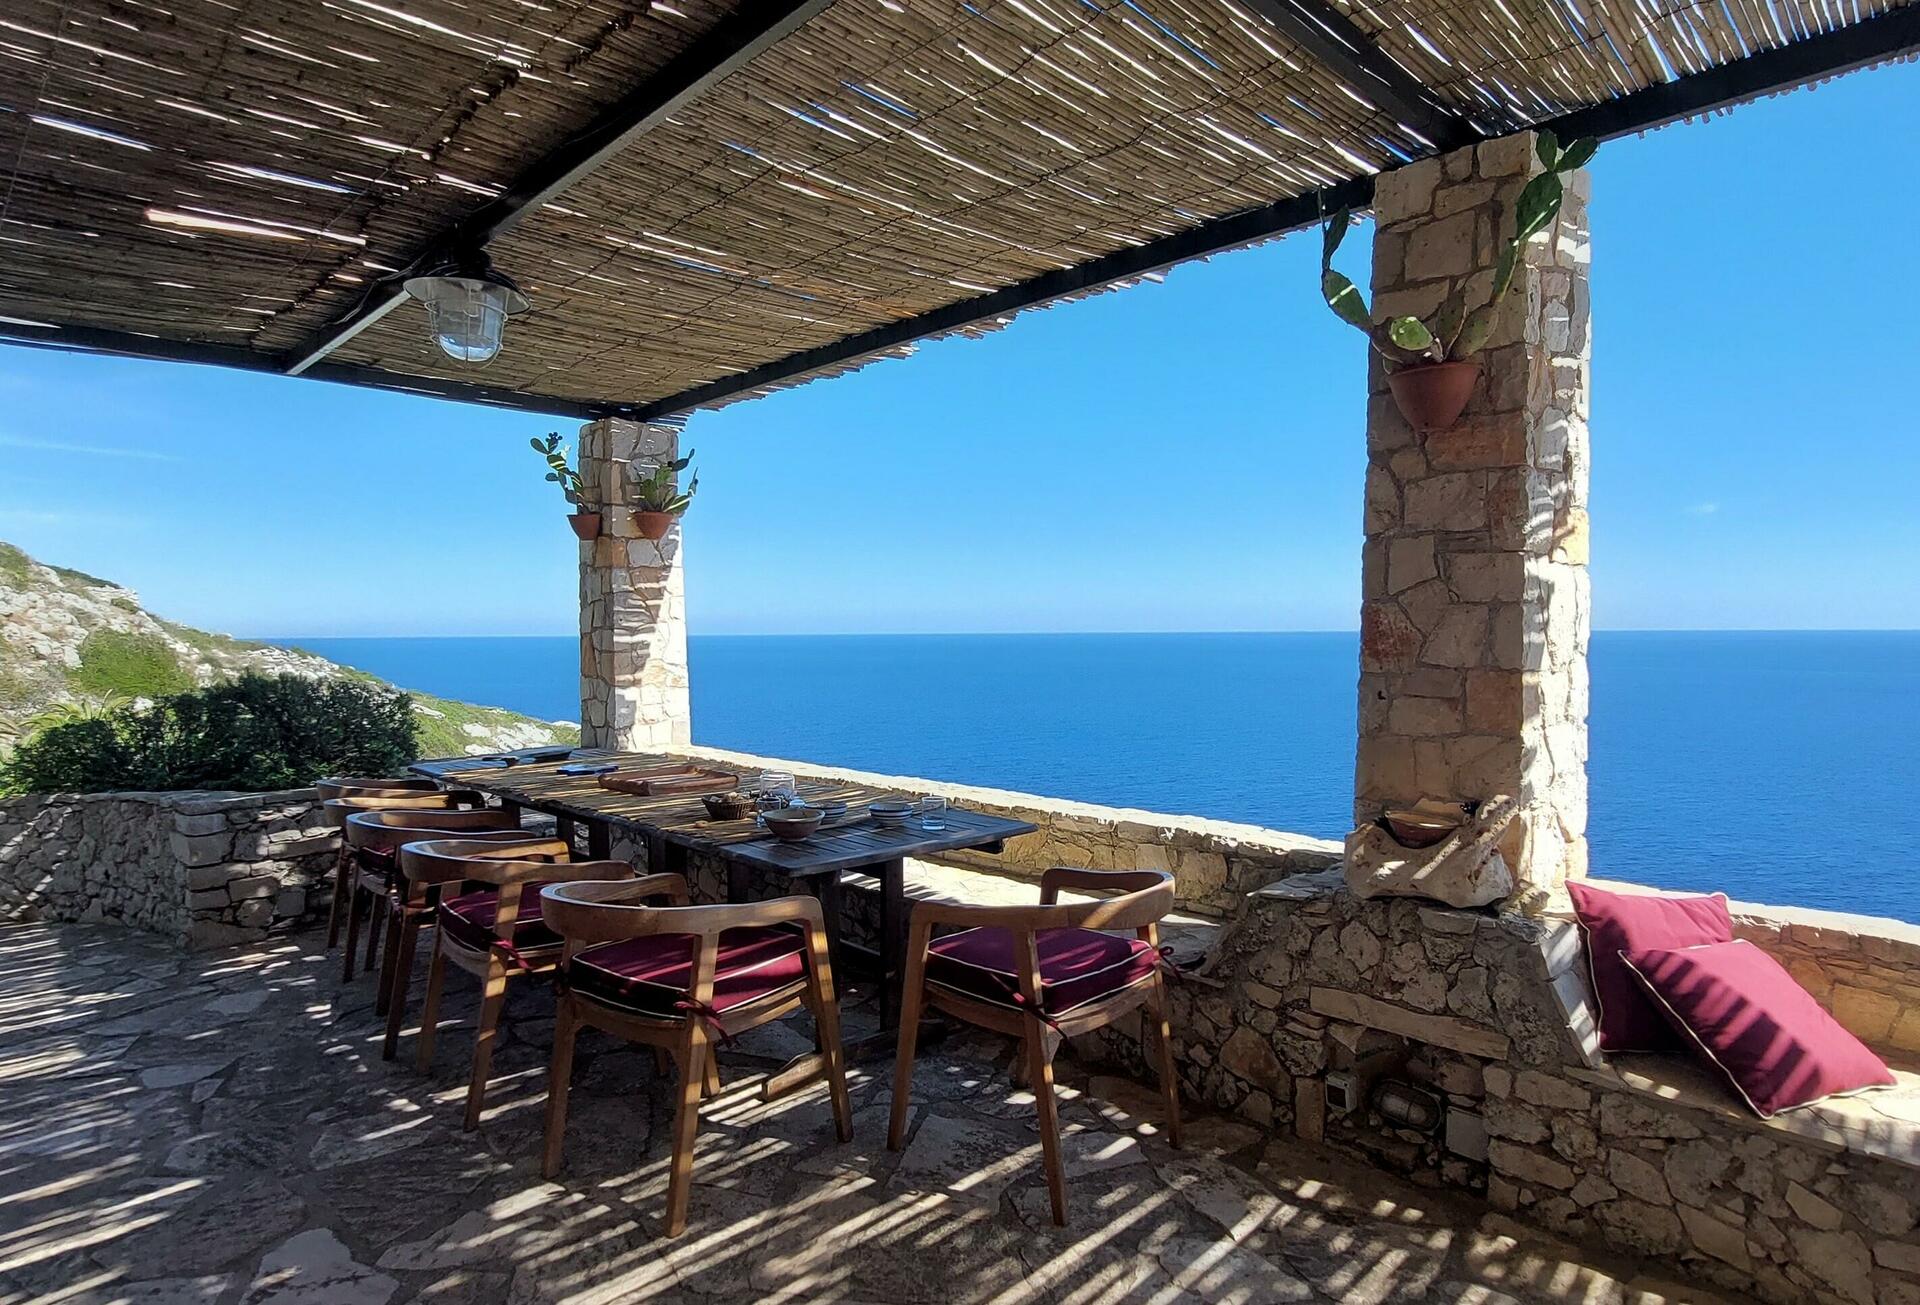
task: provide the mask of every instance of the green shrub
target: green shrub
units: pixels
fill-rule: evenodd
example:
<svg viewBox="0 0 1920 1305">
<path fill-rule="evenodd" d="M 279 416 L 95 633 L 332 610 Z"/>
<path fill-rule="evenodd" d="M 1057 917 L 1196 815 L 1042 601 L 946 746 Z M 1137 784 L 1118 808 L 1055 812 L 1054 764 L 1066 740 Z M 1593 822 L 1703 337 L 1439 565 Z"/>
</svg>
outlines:
<svg viewBox="0 0 1920 1305">
<path fill-rule="evenodd" d="M 0 788 L 15 792 L 72 792 L 214 790 L 258 791 L 303 787 L 328 774 L 391 774 L 417 757 L 416 728 L 409 695 L 382 686 L 349 680 L 247 674 L 231 681 L 168 697 L 143 710 L 124 708 L 94 718 L 53 725 L 24 740 L 0 770 Z"/>
<path fill-rule="evenodd" d="M 70 679 L 75 690 L 100 698 L 114 693 L 128 698 L 141 697 L 154 698 L 191 691 L 195 682 L 166 641 L 157 636 L 103 629 L 89 634 L 79 648 L 80 664 Z"/>
<path fill-rule="evenodd" d="M 18 586 L 25 587 L 31 580 L 31 561 L 23 551 L 12 545 L 0 543 L 0 576 Z"/>
</svg>

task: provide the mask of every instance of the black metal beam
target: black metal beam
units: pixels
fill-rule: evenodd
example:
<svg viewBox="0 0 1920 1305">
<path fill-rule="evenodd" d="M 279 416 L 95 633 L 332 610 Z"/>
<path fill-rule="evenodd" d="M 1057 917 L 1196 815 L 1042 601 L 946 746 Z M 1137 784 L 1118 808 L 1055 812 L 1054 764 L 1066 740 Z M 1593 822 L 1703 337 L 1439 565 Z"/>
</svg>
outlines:
<svg viewBox="0 0 1920 1305">
<path fill-rule="evenodd" d="M 632 143 L 830 6 L 831 0 L 744 0 L 654 75 L 605 110 L 589 127 L 531 164 L 501 193 L 423 243 L 403 266 L 408 270 L 454 250 L 479 249 L 520 222 L 529 212 L 554 199 Z M 376 284 L 348 314 L 318 331 L 287 354 L 282 367 L 288 374 L 301 375 L 405 301 L 398 274 Z"/>
<path fill-rule="evenodd" d="M 654 417 L 720 401 L 996 316 L 1014 313 L 1058 297 L 1300 229 L 1342 206 L 1363 207 L 1371 201 L 1372 178 L 1360 178 L 1294 199 L 1214 220 L 1147 244 L 924 313 L 636 406 L 633 410 L 639 417 Z M 1591 135 L 1607 139 L 1650 129 L 1920 50 L 1920 1 L 1843 28 L 1534 124 L 1535 129 L 1551 128 L 1564 141 Z"/>
<path fill-rule="evenodd" d="M 11 321 L 0 323 L 0 343 L 53 351 L 221 366 L 286 379 L 274 356 L 242 346 L 194 342 L 94 327 L 43 325 Z M 302 373 L 297 379 L 330 382 L 586 420 L 629 412 L 619 404 L 534 394 L 502 387 L 389 372 L 353 364 L 323 362 Z"/>
<path fill-rule="evenodd" d="M 1354 23 L 1322 0 L 1240 0 L 1355 92 L 1443 152 L 1471 143 L 1479 136 L 1465 119 L 1441 102 L 1434 91 L 1376 46 Z"/>
</svg>

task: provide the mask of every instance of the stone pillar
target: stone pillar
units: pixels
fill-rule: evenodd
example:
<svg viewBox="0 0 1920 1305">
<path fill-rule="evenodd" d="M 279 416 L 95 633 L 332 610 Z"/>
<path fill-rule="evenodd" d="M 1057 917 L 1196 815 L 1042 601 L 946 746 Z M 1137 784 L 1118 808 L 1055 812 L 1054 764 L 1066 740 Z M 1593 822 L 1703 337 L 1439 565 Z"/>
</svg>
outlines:
<svg viewBox="0 0 1920 1305">
<path fill-rule="evenodd" d="M 580 544 L 581 728 L 584 745 L 644 751 L 691 742 L 684 592 L 684 563 L 680 523 L 658 543 L 639 536 L 628 501 L 630 465 L 653 466 L 677 456 L 679 424 L 603 419 L 581 427 L 578 462 L 588 500 L 602 509 L 601 538 Z"/>
<path fill-rule="evenodd" d="M 1588 575 L 1589 177 L 1571 175 L 1558 225 L 1530 241 L 1481 362 L 1483 370 L 1464 417 L 1454 429 L 1422 435 L 1409 428 L 1390 395 L 1378 353 L 1370 360 L 1356 819 L 1362 823 L 1423 796 L 1457 801 L 1510 793 L 1523 808 L 1502 847 L 1523 891 L 1549 889 L 1586 866 L 1589 585 Z M 1484 301 L 1503 235 L 1512 233 L 1517 193 L 1538 168 L 1533 134 L 1522 133 L 1406 167 L 1378 179 L 1372 288 L 1375 317 L 1407 313 L 1430 319 L 1450 291 L 1465 283 L 1469 308 Z"/>
</svg>

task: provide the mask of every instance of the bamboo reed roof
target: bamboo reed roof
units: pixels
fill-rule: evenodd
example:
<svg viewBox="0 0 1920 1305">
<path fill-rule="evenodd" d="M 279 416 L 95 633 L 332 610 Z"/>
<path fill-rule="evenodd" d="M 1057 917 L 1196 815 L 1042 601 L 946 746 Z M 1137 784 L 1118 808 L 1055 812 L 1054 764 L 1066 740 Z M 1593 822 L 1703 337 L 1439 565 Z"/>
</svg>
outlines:
<svg viewBox="0 0 1920 1305">
<path fill-rule="evenodd" d="M 405 304 L 333 350 L 330 360 L 396 384 L 436 377 L 546 399 L 642 410 L 786 358 L 1193 230 L 1229 215 L 1321 192 L 1435 152 L 1436 143 L 1369 98 L 1368 86 L 1290 39 L 1249 0 L 835 0 L 494 240 L 491 256 L 533 299 L 496 360 L 477 370 L 444 359 L 426 339 L 421 309 Z M 9 0 L 0 26 L 0 329 L 59 341 L 59 328 L 226 350 L 220 360 L 275 369 L 359 305 L 381 280 L 713 30 L 733 0 Z M 1478 137 L 1670 87 L 1900 8 L 1887 0 L 1332 0 L 1332 9 Z M 858 365 L 850 358 L 781 381 Z"/>
</svg>

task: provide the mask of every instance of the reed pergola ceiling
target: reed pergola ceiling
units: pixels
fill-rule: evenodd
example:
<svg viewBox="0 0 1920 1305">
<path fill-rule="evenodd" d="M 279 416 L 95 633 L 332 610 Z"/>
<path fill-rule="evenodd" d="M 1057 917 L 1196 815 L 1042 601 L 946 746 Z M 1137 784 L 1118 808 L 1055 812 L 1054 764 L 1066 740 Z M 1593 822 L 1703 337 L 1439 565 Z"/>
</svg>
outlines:
<svg viewBox="0 0 1920 1305">
<path fill-rule="evenodd" d="M 847 369 L 929 334 L 992 329 L 1025 306 L 1128 282 L 1172 262 L 1269 237 L 1313 221 L 1323 206 L 1367 200 L 1373 175 L 1445 148 L 1543 122 L 1615 135 L 1915 50 L 1920 12 L 1881 0 L 1382 0 L 1366 6 L 1330 0 L 656 0 L 14 0 L 0 20 L 0 333 L 27 342 L 217 362 L 567 412 L 660 415 Z M 478 370 L 447 360 L 427 341 L 419 308 L 400 303 L 395 278 L 457 240 L 481 243 L 533 298 L 496 361 Z"/>
</svg>

